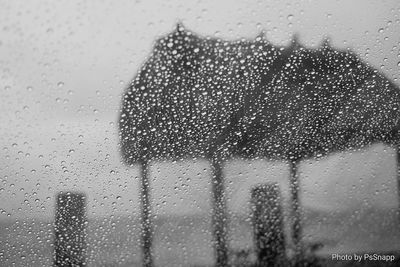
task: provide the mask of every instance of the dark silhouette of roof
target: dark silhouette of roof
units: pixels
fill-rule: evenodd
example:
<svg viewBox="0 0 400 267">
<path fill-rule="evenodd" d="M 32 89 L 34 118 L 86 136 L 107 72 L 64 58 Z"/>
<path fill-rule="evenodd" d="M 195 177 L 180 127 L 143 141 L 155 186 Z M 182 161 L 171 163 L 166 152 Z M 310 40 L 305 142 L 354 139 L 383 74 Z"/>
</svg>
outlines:
<svg viewBox="0 0 400 267">
<path fill-rule="evenodd" d="M 400 110 L 400 93 L 398 88 L 381 73 L 363 61 L 351 51 L 333 49 L 326 40 L 318 49 L 304 48 L 295 37 L 288 47 L 273 46 L 262 35 L 253 40 L 245 39 L 234 41 L 200 37 L 178 25 L 175 31 L 157 40 L 152 53 L 125 92 L 120 120 L 120 138 L 123 157 L 129 164 L 146 159 L 174 159 L 186 157 L 226 158 L 233 157 L 264 157 L 276 159 L 290 159 L 320 156 L 331 152 L 359 148 L 375 142 L 394 143 L 398 137 Z"/>
</svg>

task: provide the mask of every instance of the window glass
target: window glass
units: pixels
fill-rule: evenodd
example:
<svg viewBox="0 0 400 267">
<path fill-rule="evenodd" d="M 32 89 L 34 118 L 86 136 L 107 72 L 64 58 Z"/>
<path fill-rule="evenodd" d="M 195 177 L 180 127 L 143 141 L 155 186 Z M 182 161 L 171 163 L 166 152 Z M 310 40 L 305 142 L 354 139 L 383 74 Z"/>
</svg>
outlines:
<svg viewBox="0 0 400 267">
<path fill-rule="evenodd" d="M 275 249 L 285 263 L 298 261 L 344 263 L 333 255 L 371 254 L 400 256 L 394 252 L 400 250 L 398 154 L 400 107 L 400 5 L 398 1 L 191 1 L 17 1 L 2 1 L 0 12 L 0 266 L 46 266 L 83 263 L 89 266 L 140 266 L 147 260 L 146 266 L 252 266 L 261 260 L 256 240 L 264 233 L 283 238 L 283 245 L 275 240 L 268 255 L 275 255 Z M 393 264 L 391 258 L 379 258 L 378 263 L 388 260 Z M 257 216 L 261 216 L 261 226 L 257 229 Z M 262 228 L 272 222 L 273 230 Z"/>
</svg>

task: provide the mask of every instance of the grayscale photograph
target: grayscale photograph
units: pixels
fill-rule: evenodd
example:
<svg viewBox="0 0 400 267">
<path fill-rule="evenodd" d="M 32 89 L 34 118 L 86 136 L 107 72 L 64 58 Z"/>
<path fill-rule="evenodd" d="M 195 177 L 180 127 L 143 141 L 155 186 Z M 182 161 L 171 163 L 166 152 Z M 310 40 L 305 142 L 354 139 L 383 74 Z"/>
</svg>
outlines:
<svg viewBox="0 0 400 267">
<path fill-rule="evenodd" d="M 125 0 L 0 1 L 0 267 L 83 267 L 301 267 L 400 266 L 400 2 L 396 0 L 231 0 Z"/>
</svg>

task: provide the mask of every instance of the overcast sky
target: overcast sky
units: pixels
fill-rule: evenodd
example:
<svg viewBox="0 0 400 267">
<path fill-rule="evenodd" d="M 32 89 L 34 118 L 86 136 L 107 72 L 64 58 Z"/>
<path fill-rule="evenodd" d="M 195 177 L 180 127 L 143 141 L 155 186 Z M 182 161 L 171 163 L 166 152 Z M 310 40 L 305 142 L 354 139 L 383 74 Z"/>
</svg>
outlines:
<svg viewBox="0 0 400 267">
<path fill-rule="evenodd" d="M 297 32 L 304 46 L 318 46 L 325 35 L 329 36 L 333 46 L 351 49 L 399 85 L 400 61 L 400 2 L 396 0 L 388 1 L 320 1 L 215 1 L 105 1 L 22 1 L 0 1 L 0 149 L 0 219 L 43 216 L 54 216 L 54 195 L 61 190 L 85 191 L 88 195 L 89 216 L 116 213 L 131 214 L 138 211 L 137 169 L 123 166 L 118 150 L 117 121 L 122 91 L 149 54 L 155 39 L 173 30 L 177 21 L 181 21 L 190 30 L 206 36 L 215 36 L 227 39 L 254 38 L 261 30 L 265 30 L 268 39 L 277 44 L 285 44 Z M 392 149 L 377 145 L 368 150 L 338 154 L 318 161 L 306 161 L 302 166 L 303 202 L 305 206 L 327 210 L 354 208 L 363 206 L 397 207 L 394 154 Z M 209 208 L 209 165 L 203 161 L 176 162 L 153 163 L 152 171 L 153 200 L 157 214 L 208 212 Z M 253 184 L 272 180 L 279 181 L 286 197 L 288 171 L 284 162 L 254 161 L 236 161 L 228 164 L 226 171 L 230 209 L 239 212 L 247 212 L 249 191 Z"/>
</svg>

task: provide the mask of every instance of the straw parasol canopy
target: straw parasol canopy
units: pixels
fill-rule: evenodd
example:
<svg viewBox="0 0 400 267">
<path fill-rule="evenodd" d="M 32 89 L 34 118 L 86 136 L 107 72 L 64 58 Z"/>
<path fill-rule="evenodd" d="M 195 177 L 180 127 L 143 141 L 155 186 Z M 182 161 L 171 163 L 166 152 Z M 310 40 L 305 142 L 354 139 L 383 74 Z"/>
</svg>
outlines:
<svg viewBox="0 0 400 267">
<path fill-rule="evenodd" d="M 398 138 L 400 111 L 400 90 L 381 73 L 363 61 L 350 50 L 335 50 L 326 42 L 315 50 L 303 47 L 294 39 L 288 47 L 276 47 L 260 36 L 253 40 L 227 41 L 199 36 L 178 25 L 175 31 L 157 40 L 152 53 L 125 92 L 120 120 L 120 138 L 123 158 L 130 164 L 146 159 L 175 159 L 189 157 L 199 157 L 225 159 L 232 157 L 263 157 L 275 159 L 295 159 L 319 156 L 332 152 L 359 148 L 375 142 L 396 143 Z"/>
</svg>

